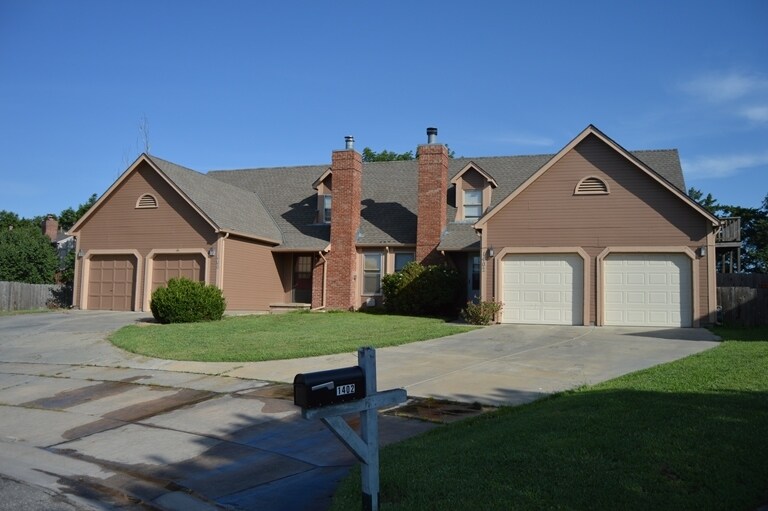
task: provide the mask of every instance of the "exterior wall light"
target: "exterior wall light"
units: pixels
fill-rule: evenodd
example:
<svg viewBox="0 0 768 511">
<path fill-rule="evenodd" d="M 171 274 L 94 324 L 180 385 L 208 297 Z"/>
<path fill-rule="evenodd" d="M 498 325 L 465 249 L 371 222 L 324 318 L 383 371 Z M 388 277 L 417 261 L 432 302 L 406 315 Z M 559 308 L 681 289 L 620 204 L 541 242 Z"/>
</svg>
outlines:
<svg viewBox="0 0 768 511">
<path fill-rule="evenodd" d="M 215 257 L 216 255 L 216 248 L 214 247 L 210 247 L 208 251 L 208 256 L 211 257 Z"/>
<path fill-rule="evenodd" d="M 489 258 L 493 258 L 495 254 L 493 246 L 492 246 L 487 249 L 487 257 Z"/>
</svg>

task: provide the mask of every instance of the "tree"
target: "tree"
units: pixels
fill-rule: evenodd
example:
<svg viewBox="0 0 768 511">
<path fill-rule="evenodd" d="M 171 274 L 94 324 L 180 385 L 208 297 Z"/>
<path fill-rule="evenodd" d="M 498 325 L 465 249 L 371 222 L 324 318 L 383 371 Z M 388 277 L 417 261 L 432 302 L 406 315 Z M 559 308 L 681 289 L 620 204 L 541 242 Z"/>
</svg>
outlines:
<svg viewBox="0 0 768 511">
<path fill-rule="evenodd" d="M 741 221 L 742 256 L 741 265 L 743 270 L 749 273 L 768 273 L 768 193 L 764 199 L 760 208 L 752 208 L 719 204 L 710 192 L 705 196 L 700 190 L 693 188 L 688 189 L 688 195 L 709 211 L 721 217 L 739 217 Z"/>
<path fill-rule="evenodd" d="M 411 150 L 404 153 L 396 153 L 391 151 L 383 150 L 379 152 L 374 151 L 368 147 L 365 147 L 362 152 L 362 158 L 363 162 L 401 161 L 414 160 L 414 154 Z"/>
<path fill-rule="evenodd" d="M 61 212 L 58 219 L 60 228 L 66 231 L 70 229 L 96 202 L 99 197 L 95 193 L 90 196 L 88 200 L 78 206 L 76 210 L 70 207 Z"/>
<path fill-rule="evenodd" d="M 704 197 L 703 192 L 691 186 L 688 191 L 688 195 L 711 213 L 714 214 L 721 210 L 721 206 L 714 198 L 711 193 L 708 193 L 706 197 Z"/>
<path fill-rule="evenodd" d="M 415 156 L 413 151 L 409 151 L 402 153 L 398 153 L 391 151 L 383 150 L 379 152 L 373 151 L 370 147 L 365 147 L 362 152 L 362 158 L 363 162 L 403 161 L 409 161 L 419 158 Z M 455 152 L 453 151 L 446 145 L 449 158 L 455 158 Z M 419 154 L 417 150 L 415 154 Z"/>
<path fill-rule="evenodd" d="M 33 221 L 31 220 L 21 218 L 15 213 L 5 210 L 0 210 L 0 230 L 5 231 L 9 230 L 10 227 L 16 228 L 25 227 L 29 227 L 33 226 Z"/>
<path fill-rule="evenodd" d="M 0 280 L 7 281 L 23 282 L 35 284 L 46 284 L 53 283 L 59 262 L 55 251 L 50 242 L 49 238 L 43 234 L 39 227 L 27 225 L 11 229 L 6 228 L 0 232 Z"/>
<path fill-rule="evenodd" d="M 768 273 L 768 195 L 767 193 L 760 208 L 749 208 L 737 206 L 722 206 L 721 208 L 727 216 L 740 217 L 741 221 L 743 252 L 742 250 L 742 268 L 748 273 Z"/>
</svg>

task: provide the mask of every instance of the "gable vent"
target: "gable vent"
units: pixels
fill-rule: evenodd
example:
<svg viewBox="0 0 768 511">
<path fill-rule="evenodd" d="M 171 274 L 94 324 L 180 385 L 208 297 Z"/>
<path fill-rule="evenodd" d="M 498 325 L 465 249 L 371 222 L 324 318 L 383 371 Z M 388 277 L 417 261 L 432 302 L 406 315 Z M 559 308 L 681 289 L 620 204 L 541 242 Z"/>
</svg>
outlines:
<svg viewBox="0 0 768 511">
<path fill-rule="evenodd" d="M 582 179 L 577 185 L 574 194 L 609 194 L 607 183 L 596 177 L 590 176 Z"/>
<path fill-rule="evenodd" d="M 144 194 L 137 200 L 136 208 L 157 208 L 158 206 L 156 198 L 150 194 Z"/>
</svg>

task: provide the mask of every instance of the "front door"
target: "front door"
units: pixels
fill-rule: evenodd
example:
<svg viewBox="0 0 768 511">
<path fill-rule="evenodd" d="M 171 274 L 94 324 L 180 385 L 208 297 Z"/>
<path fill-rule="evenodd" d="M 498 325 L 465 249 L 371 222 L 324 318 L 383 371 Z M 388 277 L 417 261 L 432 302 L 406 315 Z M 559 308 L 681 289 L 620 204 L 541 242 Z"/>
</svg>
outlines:
<svg viewBox="0 0 768 511">
<path fill-rule="evenodd" d="M 312 299 L 312 256 L 308 255 L 298 255 L 294 256 L 293 279 L 293 284 L 292 288 L 293 294 L 293 302 L 298 303 L 311 303 Z"/>
<path fill-rule="evenodd" d="M 480 297 L 480 269 L 481 260 L 479 255 L 469 255 L 467 259 L 468 260 L 467 277 L 467 301 L 478 301 Z"/>
</svg>

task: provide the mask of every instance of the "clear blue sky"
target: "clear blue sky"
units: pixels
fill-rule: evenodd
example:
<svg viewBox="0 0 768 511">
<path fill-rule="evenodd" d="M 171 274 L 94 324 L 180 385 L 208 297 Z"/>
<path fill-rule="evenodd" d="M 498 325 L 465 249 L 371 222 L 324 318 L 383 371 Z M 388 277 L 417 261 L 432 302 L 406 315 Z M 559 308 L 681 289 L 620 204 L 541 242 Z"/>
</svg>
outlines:
<svg viewBox="0 0 768 511">
<path fill-rule="evenodd" d="M 539 2 L 365 1 L 58 1 L 0 0 L 0 208 L 30 217 L 77 206 L 93 193 L 102 194 L 143 149 L 138 125 L 146 118 L 151 153 L 197 170 L 328 163 L 332 149 L 342 148 L 344 135 L 355 135 L 357 146 L 405 152 L 426 141 L 425 127 L 439 127 L 439 139 L 461 156 L 555 153 L 591 122 L 627 149 L 679 148 L 687 182 L 725 203 L 757 207 L 768 192 L 768 2 L 763 0 L 701 1 L 543 1 Z"/>
</svg>

